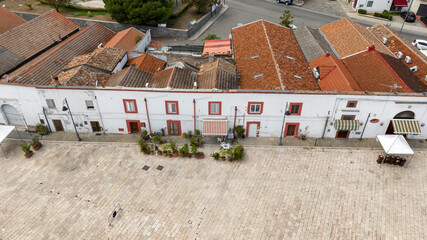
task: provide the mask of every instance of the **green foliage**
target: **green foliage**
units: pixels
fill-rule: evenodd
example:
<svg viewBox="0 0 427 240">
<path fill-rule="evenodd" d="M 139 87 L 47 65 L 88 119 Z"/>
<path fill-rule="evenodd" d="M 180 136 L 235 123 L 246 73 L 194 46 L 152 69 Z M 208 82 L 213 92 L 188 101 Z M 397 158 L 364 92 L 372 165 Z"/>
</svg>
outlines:
<svg viewBox="0 0 427 240">
<path fill-rule="evenodd" d="M 358 9 L 358 13 L 361 14 L 366 14 L 367 12 L 367 10 L 365 9 Z"/>
<path fill-rule="evenodd" d="M 136 35 L 135 42 L 137 45 L 142 39 L 142 38 L 139 34 L 137 37 Z"/>
<path fill-rule="evenodd" d="M 291 28 L 292 23 L 293 25 L 293 20 L 291 19 L 295 18 L 290 14 L 292 12 L 289 10 L 285 10 L 283 14 L 280 18 L 281 20 L 279 24 L 286 27 Z"/>
<path fill-rule="evenodd" d="M 39 136 L 36 136 L 32 138 L 31 146 L 34 148 L 40 147 L 42 145 L 40 141 L 39 140 Z"/>
<path fill-rule="evenodd" d="M 172 141 L 170 141 L 170 148 L 174 154 L 175 153 L 177 152 L 176 142 Z"/>
<path fill-rule="evenodd" d="M 227 155 L 228 151 L 229 150 L 223 149 L 220 150 L 220 155 L 221 157 L 225 157 Z"/>
<path fill-rule="evenodd" d="M 165 23 L 171 15 L 174 7 L 173 1 L 169 0 L 143 0 L 145 1 L 137 0 L 104 0 L 105 5 L 105 9 L 109 12 L 112 18 L 121 23 L 143 24 L 154 25 L 161 23 Z"/>
<path fill-rule="evenodd" d="M 243 147 L 244 146 L 240 145 L 238 146 L 233 149 L 232 158 L 234 160 L 238 160 L 243 158 L 244 156 L 244 152 Z"/>
<path fill-rule="evenodd" d="M 171 18 L 177 18 L 184 14 L 189 7 L 193 5 L 192 4 L 191 2 L 186 2 L 188 3 L 183 3 L 183 4 L 176 12 L 171 15 Z"/>
<path fill-rule="evenodd" d="M 241 125 L 239 125 L 235 127 L 235 131 L 238 138 L 243 138 L 243 137 L 245 133 L 245 128 Z"/>
<path fill-rule="evenodd" d="M 379 17 L 387 19 L 391 21 L 393 18 L 392 14 L 389 11 L 385 10 L 381 13 L 375 12 L 374 15 L 375 17 Z"/>
<path fill-rule="evenodd" d="M 220 158 L 220 154 L 217 152 L 216 152 L 211 155 L 215 160 L 218 160 Z"/>
<path fill-rule="evenodd" d="M 197 8 L 197 12 L 200 13 L 204 12 L 209 7 L 217 2 L 215 1 L 217 0 L 191 0 L 191 3 Z"/>
<path fill-rule="evenodd" d="M 170 148 L 170 145 L 168 144 L 163 144 L 161 147 L 162 151 L 165 152 Z"/>
<path fill-rule="evenodd" d="M 179 149 L 179 153 L 183 155 L 185 155 L 189 154 L 189 147 L 187 143 L 185 143 L 183 147 Z"/>
<path fill-rule="evenodd" d="M 195 130 L 195 135 L 198 136 L 200 136 L 200 130 L 198 129 Z"/>
<path fill-rule="evenodd" d="M 215 34 L 209 34 L 203 39 L 206 40 L 210 40 L 221 39 Z"/>
<path fill-rule="evenodd" d="M 161 139 L 162 141 L 162 136 L 164 135 L 160 134 L 157 134 L 159 135 L 155 135 L 152 139 L 152 141 L 156 143 L 160 143 Z"/>
<path fill-rule="evenodd" d="M 377 12 L 375 12 L 374 15 L 376 17 L 382 17 L 382 14 Z"/>
<path fill-rule="evenodd" d="M 35 131 L 41 135 L 45 135 L 48 134 L 49 129 L 48 128 L 46 125 L 41 124 L 37 124 L 35 130 Z"/>
<path fill-rule="evenodd" d="M 44 0 L 46 3 L 54 7 L 56 11 L 58 11 L 59 12 L 61 7 L 64 7 L 68 5 L 70 1 L 71 0 Z"/>
<path fill-rule="evenodd" d="M 148 153 L 150 152 L 150 148 L 147 144 L 143 144 L 142 146 L 141 144 L 140 150 L 141 152 Z"/>
<path fill-rule="evenodd" d="M 27 10 L 31 10 L 29 11 L 33 10 L 33 7 L 31 3 L 25 3 L 25 6 L 29 9 Z"/>
<path fill-rule="evenodd" d="M 26 156 L 30 155 L 32 153 L 31 149 L 31 145 L 29 144 L 21 144 L 20 146 L 23 151 L 25 155 Z"/>
<path fill-rule="evenodd" d="M 141 134 L 142 138 L 144 138 L 148 135 L 148 131 L 144 129 L 145 130 L 142 130 Z"/>
<path fill-rule="evenodd" d="M 191 151 L 192 155 L 196 155 L 198 152 L 197 145 L 193 144 L 191 146 Z"/>
</svg>

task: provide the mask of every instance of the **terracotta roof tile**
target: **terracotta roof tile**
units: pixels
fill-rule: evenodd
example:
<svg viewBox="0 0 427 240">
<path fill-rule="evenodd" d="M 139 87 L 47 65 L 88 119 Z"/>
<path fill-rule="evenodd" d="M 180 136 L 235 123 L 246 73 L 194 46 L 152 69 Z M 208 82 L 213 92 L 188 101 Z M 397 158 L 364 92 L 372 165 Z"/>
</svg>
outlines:
<svg viewBox="0 0 427 240">
<path fill-rule="evenodd" d="M 368 51 L 362 52 L 358 54 L 353 55 L 342 60 L 347 68 L 351 73 L 363 91 L 376 92 L 390 92 L 393 88 L 393 86 L 399 86 L 394 90 L 397 92 L 412 92 L 410 89 L 396 73 L 392 69 L 382 57 L 380 53 L 374 49 L 373 50 L 369 49 Z"/>
<path fill-rule="evenodd" d="M 242 89 L 297 90 L 318 90 L 320 89 L 316 82 L 301 50 L 291 30 L 276 24 L 268 22 L 264 20 L 260 20 L 252 23 L 232 29 L 233 41 L 233 46 L 237 70 L 240 75 L 240 86 Z"/>
<path fill-rule="evenodd" d="M 379 40 L 366 28 L 346 18 L 333 22 L 319 28 L 323 34 L 332 46 L 341 59 L 350 55 L 364 51 L 370 46 L 375 45 L 378 51 L 391 55 L 393 55 L 387 48 L 383 46 Z"/>
<path fill-rule="evenodd" d="M 334 56 L 330 54 L 326 54 L 310 62 L 310 65 L 312 69 L 318 68 L 319 70 L 320 78 L 318 83 L 322 91 L 361 91 L 361 89 L 351 74 L 342 62 Z"/>
<path fill-rule="evenodd" d="M 150 82 L 153 77 L 153 74 L 142 70 L 132 66 L 130 66 L 112 75 L 109 80 L 107 84 L 107 86 L 118 86 L 129 87 L 142 88 L 146 87 L 146 84 Z"/>
<path fill-rule="evenodd" d="M 143 55 L 132 59 L 127 62 L 127 65 L 131 66 L 135 66 L 135 67 L 150 73 L 155 73 L 164 69 L 166 62 L 159 59 L 148 54 Z"/>
<path fill-rule="evenodd" d="M 237 89 L 237 80 L 236 75 L 235 66 L 223 59 L 218 59 L 215 61 L 210 63 L 206 63 L 201 66 L 197 81 L 199 89 L 214 89 L 212 88 L 221 89 Z"/>
<path fill-rule="evenodd" d="M 0 7 L 0 34 L 2 34 L 26 22 L 25 20 L 11 12 L 6 9 L 2 7 Z"/>
<path fill-rule="evenodd" d="M 105 46 L 108 47 L 112 47 L 122 49 L 127 51 L 131 51 L 135 48 L 137 44 L 136 40 L 138 36 L 142 39 L 145 35 L 145 34 L 138 30 L 133 27 L 131 27 L 116 34 Z"/>
<path fill-rule="evenodd" d="M 100 43 L 104 43 L 109 40 L 114 36 L 114 33 L 110 30 L 97 23 L 85 28 L 59 44 L 23 66 L 11 74 L 13 77 L 12 82 L 25 84 L 48 85 L 51 81 L 51 77 L 58 75 L 64 68 L 74 57 L 85 54 L 90 53 L 95 50 Z"/>
<path fill-rule="evenodd" d="M 77 67 L 65 72 L 60 73 L 57 77 L 60 84 L 70 86 L 105 86 L 107 81 L 111 75 L 111 74 L 91 66 L 85 65 Z M 53 85 L 57 84 L 54 79 L 51 83 Z"/>
<path fill-rule="evenodd" d="M 155 41 L 151 41 L 149 45 L 148 46 L 149 48 L 153 48 L 157 50 L 159 50 L 163 47 L 163 43 Z"/>
<path fill-rule="evenodd" d="M 7 49 L 1 46 L 0 47 L 0 76 L 12 69 L 16 66 L 23 62 L 25 59 L 20 57 Z"/>
<path fill-rule="evenodd" d="M 175 68 L 171 68 L 169 69 L 168 69 L 155 73 L 153 77 L 150 85 L 154 88 L 164 88 L 168 87 L 172 77 L 173 72 Z"/>
<path fill-rule="evenodd" d="M 230 55 L 232 54 L 231 49 L 231 40 L 229 39 L 220 39 L 218 40 L 205 40 L 204 44 L 203 55 Z"/>
<path fill-rule="evenodd" d="M 16 28 L 0 36 L 0 45 L 1 45 L 21 57 L 27 59 L 34 56 L 41 51 L 60 41 L 69 35 L 77 31 L 79 27 L 71 21 L 64 17 L 56 11 L 51 11 L 23 24 Z"/>
<path fill-rule="evenodd" d="M 189 70 L 185 69 L 178 68 L 174 68 L 174 69 L 171 80 L 169 86 L 170 88 L 181 89 L 192 89 L 194 86 L 194 82 L 196 81 L 197 75 L 193 72 Z"/>
</svg>

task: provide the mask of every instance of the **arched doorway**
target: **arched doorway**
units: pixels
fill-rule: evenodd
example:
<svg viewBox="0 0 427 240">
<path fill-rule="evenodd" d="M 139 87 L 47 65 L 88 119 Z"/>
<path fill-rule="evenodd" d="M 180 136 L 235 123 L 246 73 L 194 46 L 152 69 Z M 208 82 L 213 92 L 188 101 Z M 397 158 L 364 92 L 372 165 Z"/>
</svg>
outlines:
<svg viewBox="0 0 427 240">
<path fill-rule="evenodd" d="M 393 119 L 415 119 L 415 113 L 411 111 L 402 111 L 394 116 Z M 386 134 L 394 134 L 394 130 L 393 125 L 391 120 L 387 129 Z"/>
<path fill-rule="evenodd" d="M 3 104 L 1 107 L 1 109 L 3 113 L 6 118 L 7 124 L 12 125 L 24 125 L 24 122 L 21 115 L 16 108 L 8 104 Z"/>
</svg>

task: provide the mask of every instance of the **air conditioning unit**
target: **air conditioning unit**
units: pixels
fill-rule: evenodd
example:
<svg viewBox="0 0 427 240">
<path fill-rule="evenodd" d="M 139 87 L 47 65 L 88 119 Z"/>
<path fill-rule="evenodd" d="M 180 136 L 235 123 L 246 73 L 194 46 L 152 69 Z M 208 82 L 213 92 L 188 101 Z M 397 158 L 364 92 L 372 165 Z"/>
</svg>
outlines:
<svg viewBox="0 0 427 240">
<path fill-rule="evenodd" d="M 384 37 L 383 37 L 382 41 L 385 46 L 388 42 L 388 39 Z"/>
<path fill-rule="evenodd" d="M 404 58 L 403 57 L 403 53 L 402 52 L 398 52 L 397 54 L 397 58 L 400 59 Z"/>
<path fill-rule="evenodd" d="M 411 58 L 412 57 L 406 56 L 405 58 L 405 62 L 409 64 L 412 63 Z"/>
<path fill-rule="evenodd" d="M 417 67 L 418 66 L 413 66 L 415 67 L 411 67 L 410 70 L 412 72 L 416 72 L 418 70 Z"/>
</svg>

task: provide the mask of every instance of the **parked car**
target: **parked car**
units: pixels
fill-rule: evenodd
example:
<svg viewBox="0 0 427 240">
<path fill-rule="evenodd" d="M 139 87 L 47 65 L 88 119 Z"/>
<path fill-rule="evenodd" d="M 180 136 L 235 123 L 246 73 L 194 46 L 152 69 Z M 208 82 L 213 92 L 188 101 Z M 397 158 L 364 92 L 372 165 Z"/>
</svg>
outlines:
<svg viewBox="0 0 427 240">
<path fill-rule="evenodd" d="M 406 17 L 406 22 L 415 22 L 416 20 L 416 16 L 414 12 L 401 12 L 400 16 L 401 16 L 404 20 L 407 14 L 408 14 L 407 19 Z"/>
<path fill-rule="evenodd" d="M 417 39 L 413 41 L 412 44 L 414 46 L 418 49 L 421 50 L 427 50 L 427 41 L 425 40 Z"/>
<path fill-rule="evenodd" d="M 277 0 L 277 3 L 284 3 L 286 5 L 291 5 L 293 1 L 294 0 Z"/>
</svg>

